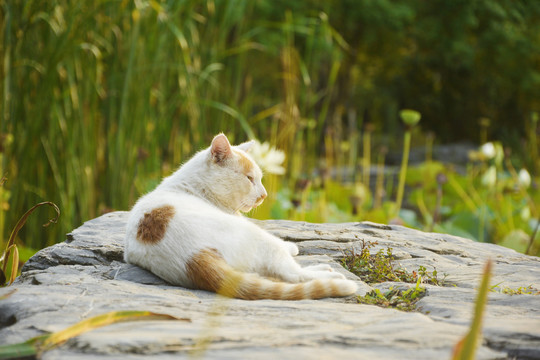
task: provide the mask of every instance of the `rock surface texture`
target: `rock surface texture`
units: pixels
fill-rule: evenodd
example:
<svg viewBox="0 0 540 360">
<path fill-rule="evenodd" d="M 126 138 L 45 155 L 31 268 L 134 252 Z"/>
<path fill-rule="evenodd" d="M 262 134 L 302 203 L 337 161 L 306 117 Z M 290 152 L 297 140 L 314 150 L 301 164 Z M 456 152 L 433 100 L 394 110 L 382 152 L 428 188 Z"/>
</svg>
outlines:
<svg viewBox="0 0 540 360">
<path fill-rule="evenodd" d="M 426 285 L 427 295 L 418 302 L 418 312 L 407 312 L 356 303 L 355 298 L 294 301 L 247 301 L 222 298 L 204 291 L 195 291 L 169 285 L 146 271 L 123 262 L 123 238 L 127 212 L 115 212 L 90 221 L 69 234 L 66 241 L 42 250 L 27 262 L 20 277 L 11 287 L 0 289 L 0 296 L 16 288 L 15 293 L 0 302 L 0 344 L 17 343 L 47 332 L 60 330 L 89 317 L 116 310 L 146 310 L 190 319 L 192 321 L 143 321 L 114 324 L 85 333 L 44 354 L 42 359 L 136 359 L 145 357 L 155 359 L 173 359 L 197 356 L 210 359 L 449 359 L 454 346 L 467 331 L 482 270 L 487 258 L 494 260 L 493 284 L 514 289 L 524 286 L 540 287 L 540 260 L 496 245 L 478 243 L 453 236 L 421 232 L 402 227 L 369 223 L 315 224 L 285 221 L 258 221 L 260 226 L 287 240 L 296 242 L 301 250 L 297 260 L 302 264 L 327 263 L 359 284 L 358 295 L 363 295 L 375 287 L 382 289 L 407 284 L 385 283 L 368 286 L 338 264 L 344 250 L 359 246 L 362 240 L 378 242 L 373 252 L 391 247 L 399 263 L 410 271 L 424 265 L 430 272 L 435 267 L 453 286 L 442 287 Z M 540 296 L 507 294 L 490 292 L 483 326 L 484 339 L 477 352 L 477 359 L 540 359 Z"/>
</svg>

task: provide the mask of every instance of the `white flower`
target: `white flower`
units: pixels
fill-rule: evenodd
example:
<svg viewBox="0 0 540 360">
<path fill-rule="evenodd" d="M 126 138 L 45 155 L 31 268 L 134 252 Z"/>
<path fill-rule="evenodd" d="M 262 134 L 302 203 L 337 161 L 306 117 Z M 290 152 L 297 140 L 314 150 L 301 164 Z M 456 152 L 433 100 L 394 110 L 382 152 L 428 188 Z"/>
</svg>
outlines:
<svg viewBox="0 0 540 360">
<path fill-rule="evenodd" d="M 486 172 L 484 174 L 481 179 L 482 184 L 487 187 L 491 188 L 495 185 L 497 178 L 497 174 L 495 166 L 490 166 Z"/>
<path fill-rule="evenodd" d="M 275 148 L 270 146 L 268 142 L 261 143 L 256 140 L 253 145 L 249 151 L 250 154 L 257 164 L 267 173 L 281 175 L 285 173 L 285 170 L 282 165 L 285 159 L 285 155 L 284 152 Z"/>
<path fill-rule="evenodd" d="M 531 182 L 531 177 L 529 173 L 526 169 L 523 168 L 519 171 L 518 178 L 519 185 L 525 188 L 527 188 L 530 186 Z"/>
<path fill-rule="evenodd" d="M 481 146 L 480 151 L 487 159 L 491 159 L 495 157 L 496 153 L 496 149 L 493 143 L 492 142 L 488 142 Z"/>
</svg>

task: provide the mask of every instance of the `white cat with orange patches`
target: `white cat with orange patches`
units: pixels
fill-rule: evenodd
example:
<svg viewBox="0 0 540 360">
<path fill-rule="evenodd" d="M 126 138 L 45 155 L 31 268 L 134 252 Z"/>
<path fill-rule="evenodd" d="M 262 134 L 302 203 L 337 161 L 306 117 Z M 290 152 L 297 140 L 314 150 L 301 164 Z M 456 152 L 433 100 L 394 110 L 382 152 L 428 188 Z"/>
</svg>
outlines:
<svg viewBox="0 0 540 360">
<path fill-rule="evenodd" d="M 248 154 L 251 142 L 232 147 L 225 135 L 221 134 L 214 138 L 210 147 L 198 153 L 151 192 L 139 199 L 131 211 L 128 221 L 124 256 L 126 261 L 147 269 L 172 284 L 216 292 L 226 296 L 244 299 L 315 299 L 327 297 L 339 297 L 353 294 L 357 288 L 356 284 L 335 272 L 327 265 L 317 265 L 303 268 L 292 258 L 299 253 L 295 244 L 281 240 L 260 228 L 239 214 L 260 205 L 268 194 L 261 182 L 262 172 Z"/>
</svg>

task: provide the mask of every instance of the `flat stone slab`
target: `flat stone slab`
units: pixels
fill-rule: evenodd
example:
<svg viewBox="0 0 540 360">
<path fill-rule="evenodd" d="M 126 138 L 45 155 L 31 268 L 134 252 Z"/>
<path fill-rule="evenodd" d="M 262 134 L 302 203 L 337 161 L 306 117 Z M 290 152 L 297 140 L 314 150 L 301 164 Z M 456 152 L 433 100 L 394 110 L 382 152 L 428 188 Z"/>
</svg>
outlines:
<svg viewBox="0 0 540 360">
<path fill-rule="evenodd" d="M 255 222 L 275 235 L 297 243 L 300 249 L 298 260 L 301 264 L 327 263 L 359 284 L 357 295 L 364 295 L 375 287 L 384 290 L 392 286 L 412 286 L 401 283 L 366 284 L 340 266 L 339 260 L 349 248 L 360 249 L 362 240 L 377 242 L 371 253 L 391 247 L 399 265 L 413 271 L 424 265 L 429 273 L 435 268 L 452 286 L 425 285 L 428 294 L 418 302 L 418 312 L 407 312 L 356 303 L 355 297 L 335 299 L 290 301 L 248 301 L 223 298 L 211 293 L 172 286 L 147 271 L 123 262 L 123 238 L 127 212 L 113 212 L 87 222 L 67 236 L 66 241 L 40 251 L 25 264 L 21 275 L 11 287 L 0 289 L 0 296 L 16 288 L 14 295 L 0 301 L 0 344 L 17 343 L 49 331 L 58 331 L 89 317 L 117 310 L 144 310 L 173 315 L 191 321 L 142 321 L 114 324 L 85 333 L 44 354 L 42 359 L 140 359 L 176 359 L 197 356 L 210 359 L 308 359 L 312 358 L 391 359 L 449 359 L 454 346 L 468 329 L 483 266 L 489 257 L 494 261 L 492 284 L 514 289 L 530 286 L 540 290 L 540 258 L 524 255 L 496 245 L 479 243 L 449 235 L 422 232 L 398 226 L 369 223 L 321 224 L 273 220 Z M 483 330 L 484 339 L 477 352 L 477 359 L 540 359 L 540 296 L 507 294 L 490 292 Z"/>
</svg>

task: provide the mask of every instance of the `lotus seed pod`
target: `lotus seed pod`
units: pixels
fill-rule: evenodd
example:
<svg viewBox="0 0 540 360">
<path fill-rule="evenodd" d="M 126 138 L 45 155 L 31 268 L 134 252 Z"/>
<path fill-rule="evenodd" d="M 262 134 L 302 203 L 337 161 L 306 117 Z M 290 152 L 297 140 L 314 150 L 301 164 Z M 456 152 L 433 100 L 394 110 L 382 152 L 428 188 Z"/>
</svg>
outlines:
<svg viewBox="0 0 540 360">
<path fill-rule="evenodd" d="M 417 111 L 409 109 L 405 109 L 400 111 L 400 116 L 403 122 L 409 127 L 413 127 L 419 122 L 421 118 L 421 114 Z"/>
</svg>

